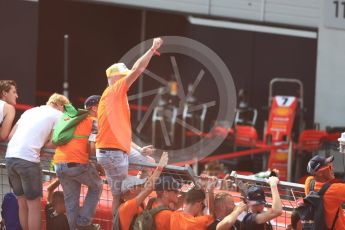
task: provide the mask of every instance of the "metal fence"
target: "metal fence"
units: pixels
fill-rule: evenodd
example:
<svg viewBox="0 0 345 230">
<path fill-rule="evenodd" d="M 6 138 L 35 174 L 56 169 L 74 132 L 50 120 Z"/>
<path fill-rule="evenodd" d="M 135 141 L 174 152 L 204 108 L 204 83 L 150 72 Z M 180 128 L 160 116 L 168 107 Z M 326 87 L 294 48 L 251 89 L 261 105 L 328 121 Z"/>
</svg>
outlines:
<svg viewBox="0 0 345 230">
<path fill-rule="evenodd" d="M 267 196 L 267 202 L 269 207 L 271 203 L 271 194 L 270 189 L 264 179 L 257 178 L 253 176 L 248 176 L 238 175 L 234 172 L 233 172 L 228 180 L 219 180 L 216 192 L 223 191 L 231 193 L 235 197 L 235 202 L 239 202 L 243 198 L 242 194 L 245 187 L 255 184 L 260 186 L 264 189 Z M 290 222 L 291 211 L 296 205 L 296 200 L 304 196 L 303 185 L 294 183 L 284 182 L 279 182 L 279 192 L 281 196 L 284 210 L 282 215 L 271 222 L 275 229 L 285 229 Z M 112 196 L 108 185 L 104 179 L 103 191 L 101 198 L 98 204 L 94 222 L 100 224 L 103 229 L 111 229 L 112 213 L 111 215 Z M 43 186 L 42 215 L 43 229 L 46 229 L 45 224 L 45 218 L 44 209 L 46 202 L 47 193 L 46 189 L 49 184 L 56 176 L 52 166 L 51 161 L 53 154 L 53 150 L 46 150 L 42 153 L 41 162 L 43 173 Z M 182 183 L 183 183 L 185 188 L 194 186 L 194 184 L 198 183 L 199 176 L 195 175 L 189 166 L 182 167 L 178 166 L 170 165 L 164 169 L 163 174 L 169 174 L 173 176 Z M 0 193 L 1 203 L 5 194 L 11 191 L 8 180 L 7 173 L 4 162 L 6 144 L 2 143 L 0 146 L 0 185 L 1 183 Z M 137 166 L 152 168 L 156 167 L 155 163 L 139 164 L 138 162 Z M 82 203 L 87 191 L 87 187 L 82 187 L 80 198 Z M 61 190 L 61 186 L 57 189 Z"/>
</svg>

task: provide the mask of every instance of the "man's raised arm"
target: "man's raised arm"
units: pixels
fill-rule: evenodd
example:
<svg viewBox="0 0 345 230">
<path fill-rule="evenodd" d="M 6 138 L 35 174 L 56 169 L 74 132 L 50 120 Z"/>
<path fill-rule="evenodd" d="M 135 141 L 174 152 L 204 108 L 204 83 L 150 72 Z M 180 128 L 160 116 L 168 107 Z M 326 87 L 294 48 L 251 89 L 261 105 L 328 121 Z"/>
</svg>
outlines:
<svg viewBox="0 0 345 230">
<path fill-rule="evenodd" d="M 142 56 L 136 61 L 129 73 L 125 78 L 127 84 L 129 88 L 133 83 L 142 73 L 147 67 L 153 55 L 155 54 L 157 49 L 162 45 L 163 41 L 161 38 L 154 38 L 153 41 L 152 47 Z"/>
</svg>

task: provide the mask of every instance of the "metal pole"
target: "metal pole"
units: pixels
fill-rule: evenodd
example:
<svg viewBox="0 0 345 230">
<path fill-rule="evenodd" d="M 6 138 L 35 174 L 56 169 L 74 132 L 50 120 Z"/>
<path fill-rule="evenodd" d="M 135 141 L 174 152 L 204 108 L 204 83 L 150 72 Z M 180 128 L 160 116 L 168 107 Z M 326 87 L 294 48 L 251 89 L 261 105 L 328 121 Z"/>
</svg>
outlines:
<svg viewBox="0 0 345 230">
<path fill-rule="evenodd" d="M 289 142 L 288 153 L 288 166 L 287 179 L 290 183 L 292 180 L 292 165 L 293 149 L 293 141 L 290 140 Z"/>
<path fill-rule="evenodd" d="M 141 25 L 140 40 L 142 43 L 145 39 L 146 35 L 146 10 L 142 10 L 141 19 Z M 138 105 L 137 121 L 139 122 L 142 118 L 142 112 L 141 107 L 143 103 L 142 102 L 142 98 L 143 97 L 139 96 L 137 101 Z M 143 78 L 141 77 L 139 78 L 138 93 L 139 95 L 142 94 L 143 90 Z M 144 50 L 145 48 L 143 42 L 142 44 L 141 49 L 141 54 L 142 54 L 146 51 Z"/>
<path fill-rule="evenodd" d="M 69 93 L 68 74 L 68 44 L 69 36 L 70 35 L 66 34 L 64 36 L 64 72 L 63 89 L 63 95 L 67 97 L 68 99 Z"/>
</svg>

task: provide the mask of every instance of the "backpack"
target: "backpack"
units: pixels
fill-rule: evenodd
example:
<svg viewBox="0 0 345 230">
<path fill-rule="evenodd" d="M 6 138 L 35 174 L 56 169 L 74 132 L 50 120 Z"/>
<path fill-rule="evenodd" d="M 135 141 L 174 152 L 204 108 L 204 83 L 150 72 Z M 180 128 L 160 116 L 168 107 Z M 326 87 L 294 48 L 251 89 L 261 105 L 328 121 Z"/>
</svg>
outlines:
<svg viewBox="0 0 345 230">
<path fill-rule="evenodd" d="M 57 145 L 57 146 L 66 144 L 74 138 L 88 138 L 88 136 L 74 136 L 74 132 L 78 124 L 88 116 L 89 114 L 88 110 L 74 108 L 71 104 L 64 105 L 64 107 L 65 111 L 57 123 L 55 128 L 53 132 L 53 136 L 52 140 L 53 144 Z"/>
<path fill-rule="evenodd" d="M 166 210 L 170 210 L 167 206 L 163 205 L 164 206 L 159 206 L 152 209 L 153 204 L 156 199 L 155 198 L 151 198 L 148 202 L 147 206 L 140 215 L 133 217 L 129 230 L 156 230 L 155 225 L 154 216 L 161 211 Z M 121 230 L 121 228 L 118 209 L 115 212 L 114 217 L 112 223 L 112 230 Z"/>
<path fill-rule="evenodd" d="M 1 214 L 3 221 L 4 229 L 9 230 L 22 230 L 19 219 L 19 209 L 18 202 L 16 196 L 12 193 L 6 193 L 3 199 L 3 202 L 1 206 L 2 209 Z"/>
<path fill-rule="evenodd" d="M 156 199 L 155 198 L 151 198 L 148 202 L 147 206 L 140 215 L 138 215 L 135 219 L 133 227 L 130 229 L 137 230 L 154 230 L 156 229 L 154 217 L 155 215 L 164 210 L 170 210 L 168 206 L 163 205 L 152 208 L 152 206 L 154 202 Z"/>
<path fill-rule="evenodd" d="M 315 180 L 312 180 L 310 184 L 310 191 L 308 195 L 303 199 L 303 204 L 295 209 L 296 210 L 302 222 L 302 229 L 319 230 L 328 230 L 326 223 L 324 213 L 323 197 L 326 191 L 327 191 L 331 184 L 327 183 L 323 185 L 319 192 L 315 192 L 314 189 L 315 184 Z M 333 230 L 339 214 L 339 208 L 333 220 L 331 229 Z"/>
</svg>

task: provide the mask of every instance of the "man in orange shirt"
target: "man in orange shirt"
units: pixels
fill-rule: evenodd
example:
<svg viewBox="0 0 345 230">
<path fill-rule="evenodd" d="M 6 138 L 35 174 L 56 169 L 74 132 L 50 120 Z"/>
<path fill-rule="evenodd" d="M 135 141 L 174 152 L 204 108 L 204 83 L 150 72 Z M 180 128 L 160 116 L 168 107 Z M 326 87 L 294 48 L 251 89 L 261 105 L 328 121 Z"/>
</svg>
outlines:
<svg viewBox="0 0 345 230">
<path fill-rule="evenodd" d="M 134 82 L 141 75 L 148 65 L 152 57 L 163 42 L 161 38 L 155 38 L 153 41 L 152 47 L 141 57 L 136 61 L 131 70 L 130 70 L 122 63 L 116 63 L 109 67 L 106 71 L 109 86 L 104 91 L 100 100 L 98 111 L 98 131 L 96 143 L 97 152 L 96 153 L 98 162 L 101 164 L 105 171 L 108 184 L 110 185 L 113 197 L 112 208 L 113 206 L 113 213 L 119 205 L 119 201 L 121 190 L 121 184 L 128 174 L 128 154 L 130 153 L 132 134 L 130 119 L 130 112 L 128 103 L 127 92 L 129 88 Z"/>
<path fill-rule="evenodd" d="M 85 109 L 89 110 L 89 116 L 87 117 L 79 123 L 74 132 L 74 136 L 78 136 L 78 138 L 74 138 L 66 144 L 57 147 L 54 155 L 55 169 L 57 175 L 63 188 L 67 218 L 69 223 L 70 229 L 99 229 L 100 225 L 92 224 L 93 217 L 96 211 L 96 207 L 102 192 L 102 181 L 95 166 L 89 163 L 89 159 L 91 155 L 95 155 L 95 151 L 94 144 L 97 131 L 96 123 L 97 111 L 100 96 L 94 95 L 87 98 L 84 104 Z M 82 183 L 88 187 L 87 194 L 82 208 L 79 207 L 80 193 Z"/>
<path fill-rule="evenodd" d="M 205 193 L 202 189 L 194 188 L 187 192 L 185 200 L 185 206 L 183 211 L 176 211 L 171 215 L 170 222 L 170 229 L 189 230 L 206 230 L 209 225 L 213 222 L 213 217 L 210 215 L 198 215 L 202 213 L 206 206 L 204 202 L 206 197 Z"/>
<path fill-rule="evenodd" d="M 163 169 L 167 165 L 168 159 L 168 155 L 165 151 L 163 153 L 157 167 L 151 176 L 147 179 L 140 179 L 136 177 L 129 176 L 123 181 L 121 190 L 122 192 L 122 197 L 125 202 L 119 206 L 118 211 L 119 224 L 122 230 L 129 230 L 133 221 L 133 218 L 141 213 L 143 209 L 142 205 L 144 201 L 149 195 L 153 191 L 156 180 L 158 179 Z M 119 226 L 113 226 L 113 229 L 118 229 Z M 144 188 L 142 185 L 145 184 Z"/>
<path fill-rule="evenodd" d="M 310 191 L 311 187 L 313 187 L 314 191 L 318 192 L 325 183 L 331 183 L 330 187 L 328 188 L 323 197 L 324 212 L 326 225 L 330 229 L 335 221 L 334 229 L 336 230 L 345 229 L 345 218 L 344 213 L 342 207 L 342 203 L 345 202 L 345 184 L 341 183 L 336 183 L 332 164 L 334 157 L 332 156 L 327 158 L 316 155 L 308 162 L 307 170 L 312 176 L 307 178 L 305 185 L 305 192 L 307 195 Z M 338 214 L 337 220 L 336 218 L 337 212 Z"/>
<path fill-rule="evenodd" d="M 159 178 L 156 183 L 155 187 L 156 195 L 157 193 L 157 198 L 154 203 L 153 202 L 152 208 L 154 208 L 158 206 L 164 206 L 171 207 L 172 204 L 176 210 L 177 207 L 178 209 L 179 202 L 180 200 L 178 194 L 179 196 L 179 189 L 181 188 L 181 184 L 177 181 L 171 176 L 170 175 L 166 175 Z M 163 210 L 159 212 L 154 216 L 155 224 L 155 229 L 158 230 L 169 230 L 170 228 L 170 218 L 173 212 L 173 210 Z"/>
</svg>

